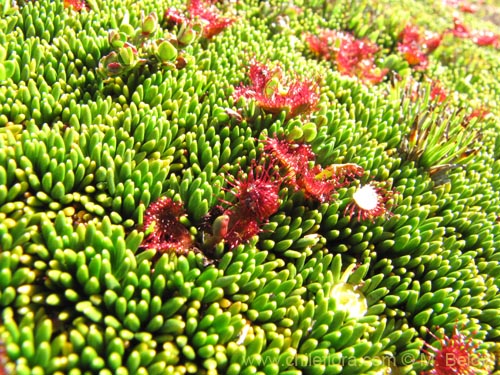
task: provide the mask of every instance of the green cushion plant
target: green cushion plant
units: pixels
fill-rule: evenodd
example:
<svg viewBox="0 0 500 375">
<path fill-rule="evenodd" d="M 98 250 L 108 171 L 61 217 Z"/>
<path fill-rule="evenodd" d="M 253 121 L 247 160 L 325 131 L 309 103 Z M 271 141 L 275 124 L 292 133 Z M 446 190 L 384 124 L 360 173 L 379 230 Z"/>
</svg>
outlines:
<svg viewBox="0 0 500 375">
<path fill-rule="evenodd" d="M 291 1 L 142 1 L 72 0 L 4 1 L 0 3 L 0 374 L 373 374 L 500 374 L 500 160 L 499 8 L 491 1 Z"/>
</svg>

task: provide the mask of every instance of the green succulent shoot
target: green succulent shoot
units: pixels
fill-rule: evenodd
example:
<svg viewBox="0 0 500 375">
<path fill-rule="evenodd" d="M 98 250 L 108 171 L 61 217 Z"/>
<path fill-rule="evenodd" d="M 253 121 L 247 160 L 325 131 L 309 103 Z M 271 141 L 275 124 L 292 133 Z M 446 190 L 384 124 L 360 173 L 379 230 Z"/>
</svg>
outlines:
<svg viewBox="0 0 500 375">
<path fill-rule="evenodd" d="M 125 43 L 122 47 L 118 49 L 118 59 L 120 63 L 124 66 L 128 68 L 132 68 L 135 64 L 137 61 L 137 50 L 134 46 L 129 43 Z"/>
<path fill-rule="evenodd" d="M 7 80 L 7 79 L 12 77 L 15 71 L 16 66 L 16 62 L 15 60 L 11 61 L 11 60 L 6 61 L 7 55 L 7 50 L 1 44 L 0 46 L 0 81 L 2 81 Z"/>
<path fill-rule="evenodd" d="M 123 47 L 127 41 L 127 33 L 116 30 L 110 30 L 108 34 L 108 40 L 112 48 L 118 49 L 119 48 Z"/>
<path fill-rule="evenodd" d="M 108 32 L 108 41 L 113 51 L 109 54 L 101 58 L 99 66 L 98 73 L 103 79 L 117 76 L 124 75 L 145 65 L 149 66 L 154 70 L 161 68 L 174 69 L 176 68 L 181 69 L 186 65 L 186 61 L 184 57 L 180 56 L 176 46 L 179 44 L 174 35 L 167 33 L 169 39 L 159 38 L 155 40 L 155 34 L 159 30 L 158 17 L 156 13 L 152 12 L 146 17 L 141 11 L 141 19 L 140 27 L 135 29 L 129 22 L 129 16 L 127 12 L 118 30 L 115 29 Z M 188 42 L 189 35 L 183 36 Z"/>
<path fill-rule="evenodd" d="M 200 22 L 184 22 L 180 24 L 179 29 L 177 33 L 177 40 L 180 46 L 186 46 L 191 44 L 195 42 L 202 35 L 203 27 Z"/>
<path fill-rule="evenodd" d="M 99 63 L 98 74 L 103 78 L 113 77 L 118 76 L 125 72 L 126 69 L 120 62 L 119 54 L 113 50 L 112 52 L 102 58 Z"/>
<path fill-rule="evenodd" d="M 432 174 L 468 163 L 477 150 L 482 136 L 481 124 L 475 119 L 468 116 L 464 108 L 456 108 L 446 100 L 446 96 L 433 82 L 415 87 L 408 86 L 404 92 L 400 103 L 402 114 L 402 118 L 410 127 L 400 146 L 400 150 L 407 160 L 414 161 L 417 165 L 426 169 Z"/>
<path fill-rule="evenodd" d="M 162 65 L 166 65 L 170 64 L 175 61 L 178 55 L 177 50 L 174 45 L 167 40 L 158 40 L 156 44 L 156 49 L 155 53 Z"/>
<path fill-rule="evenodd" d="M 157 30 L 158 28 L 158 17 L 156 13 L 155 12 L 151 12 L 148 16 L 144 17 L 143 13 L 141 16 L 141 31 L 142 35 L 147 36 L 153 35 Z"/>
<path fill-rule="evenodd" d="M 125 12 L 122 22 L 119 27 L 119 31 L 124 33 L 130 38 L 134 37 L 136 31 L 133 26 L 129 23 L 130 16 L 128 12 Z"/>
</svg>

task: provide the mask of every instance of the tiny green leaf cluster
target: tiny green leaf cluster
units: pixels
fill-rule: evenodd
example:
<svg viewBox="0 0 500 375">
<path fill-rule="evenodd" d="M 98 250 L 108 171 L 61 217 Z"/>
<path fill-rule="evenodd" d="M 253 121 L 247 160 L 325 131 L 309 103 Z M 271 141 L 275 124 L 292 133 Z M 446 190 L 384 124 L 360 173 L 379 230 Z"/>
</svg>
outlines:
<svg viewBox="0 0 500 375">
<path fill-rule="evenodd" d="M 175 69 L 177 66 L 182 67 L 186 62 L 179 54 L 178 50 L 174 44 L 178 45 L 178 42 L 174 35 L 167 33 L 166 38 L 161 37 L 156 39 L 155 38 L 159 28 L 157 14 L 153 12 L 147 16 L 141 15 L 140 27 L 136 29 L 124 20 L 120 26 L 119 30 L 110 30 L 108 33 L 108 41 L 113 50 L 100 60 L 98 72 L 102 78 L 127 75 L 130 71 L 137 70 L 146 64 L 149 69 L 157 70 L 160 69 Z"/>
</svg>

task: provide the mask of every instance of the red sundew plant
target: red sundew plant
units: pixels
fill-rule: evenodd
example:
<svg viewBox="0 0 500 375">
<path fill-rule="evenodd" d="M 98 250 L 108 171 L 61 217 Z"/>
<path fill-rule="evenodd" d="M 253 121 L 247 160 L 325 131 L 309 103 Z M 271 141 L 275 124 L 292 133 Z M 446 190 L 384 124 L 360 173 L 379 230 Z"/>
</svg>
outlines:
<svg viewBox="0 0 500 375">
<path fill-rule="evenodd" d="M 285 170 L 285 182 L 298 190 L 303 190 L 306 196 L 313 198 L 321 202 L 329 201 L 332 195 L 337 189 L 350 183 L 352 179 L 363 175 L 364 171 L 362 167 L 352 163 L 344 164 L 333 164 L 325 168 L 318 164 L 315 164 L 315 155 L 307 144 L 289 142 L 286 140 L 280 140 L 276 138 L 267 138 L 265 149 L 275 156 L 276 160 Z"/>
<path fill-rule="evenodd" d="M 239 245 L 248 241 L 254 236 L 261 232 L 260 225 L 255 218 L 243 215 L 243 212 L 229 210 L 226 214 L 227 218 L 227 227 L 222 238 L 229 247 L 229 249 L 233 249 Z"/>
<path fill-rule="evenodd" d="M 317 165 L 304 171 L 300 178 L 296 180 L 297 186 L 303 189 L 306 195 L 311 197 L 321 202 L 325 202 L 330 200 L 333 193 L 338 189 L 351 183 L 354 178 L 362 176 L 364 173 L 364 169 L 356 164 L 350 163 L 348 164 L 333 164 L 323 169 L 320 165 Z"/>
<path fill-rule="evenodd" d="M 286 177 L 294 182 L 297 175 L 302 175 L 304 170 L 308 169 L 310 161 L 314 161 L 315 155 L 312 151 L 309 145 L 301 143 L 293 143 L 286 140 L 280 140 L 276 137 L 266 139 L 265 144 L 265 150 L 273 154 L 276 159 L 278 164 L 282 166 L 286 171 Z"/>
<path fill-rule="evenodd" d="M 474 108 L 473 111 L 467 116 L 467 120 L 470 121 L 472 121 L 472 119 L 477 118 L 478 120 L 482 120 L 486 118 L 491 112 L 488 108 L 484 107 Z"/>
<path fill-rule="evenodd" d="M 474 366 L 478 361 L 478 357 L 474 350 L 478 347 L 473 342 L 471 338 L 466 337 L 455 327 L 453 335 L 449 337 L 446 336 L 442 339 L 437 338 L 434 334 L 430 333 L 440 344 L 440 350 L 427 343 L 424 343 L 429 350 L 424 350 L 425 353 L 432 357 L 433 361 L 433 369 L 420 373 L 423 375 L 474 375 L 477 371 Z"/>
<path fill-rule="evenodd" d="M 146 211 L 144 215 L 144 227 L 147 232 L 151 231 L 146 237 L 142 243 L 142 247 L 148 249 L 155 249 L 161 253 L 171 251 L 179 253 L 183 253 L 192 248 L 193 242 L 190 234 L 188 230 L 178 219 L 186 214 L 181 203 L 176 203 L 170 198 L 163 197 L 151 204 Z"/>
<path fill-rule="evenodd" d="M 164 17 L 165 21 L 169 23 L 174 25 L 177 24 L 188 23 L 189 21 L 188 17 L 183 13 L 179 10 L 175 8 L 167 8 L 164 14 Z"/>
<path fill-rule="evenodd" d="M 387 69 L 380 69 L 375 66 L 375 54 L 379 48 L 373 43 L 367 40 L 361 40 L 348 33 L 331 30 L 321 30 L 318 36 L 314 35 L 308 35 L 305 40 L 309 45 L 310 50 L 318 56 L 335 63 L 340 73 L 345 75 L 357 77 L 365 83 L 376 84 L 383 80 L 388 71 Z"/>
<path fill-rule="evenodd" d="M 378 217 L 382 217 L 390 213 L 391 206 L 388 202 L 393 198 L 394 194 L 392 190 L 387 190 L 384 188 L 373 183 L 369 183 L 358 188 L 354 193 L 351 202 L 346 206 L 345 213 L 352 217 L 356 216 L 359 221 L 369 220 L 373 222 Z"/>
<path fill-rule="evenodd" d="M 207 1 L 201 0 L 191 0 L 188 8 L 191 18 L 197 18 L 201 19 L 203 26 L 203 36 L 208 39 L 209 39 L 218 34 L 231 25 L 235 21 L 232 18 L 222 17 L 219 13 L 218 9 L 214 6 L 214 2 Z"/>
<path fill-rule="evenodd" d="M 335 54 L 334 47 L 334 42 L 344 35 L 337 32 L 337 31 L 326 29 L 322 29 L 319 35 L 310 34 L 306 36 L 306 41 L 308 44 L 311 51 L 316 55 L 326 60 L 330 60 L 334 59 Z"/>
<path fill-rule="evenodd" d="M 400 41 L 398 44 L 398 50 L 403 56 L 410 66 L 414 67 L 417 70 L 423 70 L 427 69 L 429 61 L 428 60 L 428 55 L 436 49 L 440 44 L 443 36 L 438 34 L 426 31 L 424 35 L 422 35 L 417 27 L 413 25 L 407 25 L 399 36 Z"/>
<path fill-rule="evenodd" d="M 233 94 L 236 101 L 241 97 L 255 100 L 261 109 L 267 112 L 275 114 L 279 113 L 284 110 L 287 111 L 287 118 L 292 118 L 302 114 L 308 113 L 315 109 L 319 101 L 319 88 L 316 82 L 309 80 L 290 79 L 284 76 L 282 69 L 278 66 L 270 68 L 258 62 L 252 61 L 249 70 L 249 76 L 251 83 L 249 86 L 239 85 Z"/>
<path fill-rule="evenodd" d="M 231 250 L 242 243 L 244 243 L 260 232 L 260 225 L 267 221 L 271 215 L 278 211 L 280 205 L 279 192 L 281 186 L 282 180 L 281 176 L 273 172 L 275 166 L 271 164 L 266 167 L 261 165 L 253 165 L 245 177 L 240 176 L 233 181 L 227 182 L 233 187 L 229 191 L 235 198 L 235 202 L 226 202 L 231 206 L 227 209 L 213 221 L 212 228 L 212 239 L 216 242 L 224 240 Z"/>
<path fill-rule="evenodd" d="M 296 185 L 303 190 L 306 195 L 315 199 L 322 203 L 329 200 L 338 187 L 338 183 L 334 177 L 324 174 L 320 165 L 315 165 L 314 167 L 304 170 L 301 176 L 296 181 Z"/>
<path fill-rule="evenodd" d="M 7 361 L 7 353 L 4 342 L 1 339 L 0 341 L 0 375 L 5 375 L 8 373 L 6 368 L 5 368 Z"/>
<path fill-rule="evenodd" d="M 431 101 L 436 101 L 440 103 L 444 102 L 448 96 L 448 92 L 442 85 L 438 80 L 429 80 L 431 86 L 430 90 L 429 97 Z M 410 95 L 410 99 L 414 102 L 418 100 L 419 96 L 425 94 L 421 89 L 421 85 L 415 82 L 411 82 L 407 87 L 407 89 Z"/>
<path fill-rule="evenodd" d="M 364 82 L 368 82 L 372 84 L 379 83 L 385 76 L 388 70 L 384 69 L 381 70 L 375 67 L 374 60 L 374 54 L 378 51 L 378 47 L 369 41 L 354 39 L 347 39 L 346 41 L 341 43 L 336 59 L 338 69 L 343 74 L 360 78 Z"/>
<path fill-rule="evenodd" d="M 88 4 L 87 4 L 85 0 L 64 0 L 64 7 L 67 8 L 72 8 L 76 11 L 79 12 L 83 10 L 90 10 L 90 8 Z"/>
<path fill-rule="evenodd" d="M 203 35 L 206 39 L 210 39 L 220 33 L 234 22 L 233 18 L 224 17 L 220 15 L 219 10 L 214 6 L 215 1 L 205 0 L 190 0 L 188 4 L 187 10 L 189 14 L 189 17 L 178 10 L 174 8 L 168 8 L 165 12 L 165 20 L 170 23 L 179 24 L 200 21 L 203 28 Z"/>
<path fill-rule="evenodd" d="M 259 224 L 266 220 L 277 211 L 280 205 L 279 196 L 279 192 L 282 178 L 271 172 L 275 166 L 272 164 L 267 167 L 257 165 L 252 167 L 245 178 L 237 179 L 233 182 L 228 183 L 234 187 L 230 191 L 236 198 L 236 202 L 233 204 L 231 209 L 238 212 L 241 217 L 248 216 L 254 218 Z"/>
<path fill-rule="evenodd" d="M 496 48 L 500 47 L 500 35 L 494 33 L 490 31 L 475 31 L 472 36 L 471 40 L 479 46 L 492 46 Z"/>
<path fill-rule="evenodd" d="M 234 209 L 229 209 L 225 210 L 220 206 L 214 206 L 214 212 L 209 212 L 204 219 L 206 222 L 203 229 L 207 235 L 204 239 L 204 244 L 206 248 L 212 247 L 219 242 L 224 241 L 228 245 L 229 249 L 233 249 L 239 245 L 246 242 L 261 231 L 259 224 L 255 218 Z M 223 212 L 218 212 L 221 207 Z"/>
<path fill-rule="evenodd" d="M 298 188 L 298 181 L 305 176 L 308 175 L 310 180 L 313 174 L 308 172 L 311 168 L 311 164 L 314 163 L 315 155 L 311 149 L 310 146 L 302 143 L 296 143 L 285 140 L 280 140 L 275 137 L 273 138 L 268 138 L 265 143 L 266 143 L 265 150 L 271 153 L 275 157 L 277 162 L 285 171 L 285 177 L 288 184 Z M 304 184 L 308 185 L 306 180 Z M 317 171 L 318 174 L 321 171 Z"/>
<path fill-rule="evenodd" d="M 466 26 L 463 23 L 459 18 L 454 18 L 454 28 L 449 31 L 456 37 L 465 39 L 469 39 L 479 46 L 492 46 L 499 49 L 500 43 L 500 35 L 494 33 L 490 31 L 478 30 L 471 30 Z"/>
<path fill-rule="evenodd" d="M 360 166 L 354 163 L 347 163 L 343 164 L 333 164 L 325 168 L 323 173 L 329 174 L 335 177 L 337 181 L 337 185 L 340 187 L 349 185 L 354 179 L 361 177 L 365 173 L 364 169 Z"/>
<path fill-rule="evenodd" d="M 445 101 L 448 96 L 448 92 L 443 88 L 439 81 L 432 81 L 431 85 L 430 98 L 431 100 L 435 100 L 439 103 L 441 103 Z"/>
<path fill-rule="evenodd" d="M 478 6 L 468 1 L 448 0 L 442 0 L 445 5 L 457 8 L 461 11 L 465 13 L 472 13 L 470 14 L 477 12 L 478 8 Z"/>
<path fill-rule="evenodd" d="M 441 103 L 445 101 L 449 94 L 448 92 L 442 85 L 439 80 L 430 80 L 430 90 L 429 97 L 431 101 L 436 101 L 437 103 Z M 421 85 L 415 82 L 409 84 L 407 89 L 409 90 L 411 100 L 416 102 L 419 98 L 419 96 L 425 94 L 421 89 Z"/>
<path fill-rule="evenodd" d="M 459 7 L 460 11 L 464 12 L 465 13 L 476 13 L 478 10 L 478 6 L 469 2 L 465 1 L 464 1 L 460 3 Z"/>
<path fill-rule="evenodd" d="M 465 26 L 460 19 L 455 17 L 454 20 L 454 27 L 450 31 L 455 37 L 462 38 L 468 38 L 471 36 L 471 32 L 468 27 Z"/>
</svg>

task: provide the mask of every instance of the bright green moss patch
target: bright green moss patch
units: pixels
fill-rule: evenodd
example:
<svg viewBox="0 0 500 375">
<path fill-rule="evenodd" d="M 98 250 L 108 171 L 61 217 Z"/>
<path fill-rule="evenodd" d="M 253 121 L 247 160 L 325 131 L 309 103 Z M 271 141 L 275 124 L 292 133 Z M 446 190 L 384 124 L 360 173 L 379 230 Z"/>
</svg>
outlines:
<svg viewBox="0 0 500 375">
<path fill-rule="evenodd" d="M 500 209 L 499 66 L 499 8 L 492 2 L 416 1 L 296 1 L 292 3 L 247 1 L 131 2 L 41 0 L 0 3 L 0 373 L 25 374 L 408 374 L 493 373 L 499 373 L 500 303 Z M 446 352 L 465 364 L 447 366 L 441 359 Z"/>
</svg>

